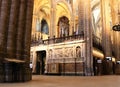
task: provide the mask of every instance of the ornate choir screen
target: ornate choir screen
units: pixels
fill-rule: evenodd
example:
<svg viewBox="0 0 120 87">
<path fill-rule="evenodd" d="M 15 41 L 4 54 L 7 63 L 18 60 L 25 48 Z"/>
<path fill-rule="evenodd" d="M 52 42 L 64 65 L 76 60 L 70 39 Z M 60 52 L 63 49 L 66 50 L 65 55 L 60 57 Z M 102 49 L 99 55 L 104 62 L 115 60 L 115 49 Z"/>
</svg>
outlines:
<svg viewBox="0 0 120 87">
<path fill-rule="evenodd" d="M 82 43 L 76 44 L 77 43 L 73 43 L 69 44 L 68 43 L 64 44 L 59 44 L 55 46 L 50 45 L 48 49 L 47 48 L 46 68 L 47 68 L 46 70 L 48 71 L 45 71 L 49 74 L 59 74 L 66 75 L 70 74 L 75 75 L 84 75 L 84 60 L 85 62 L 84 58 L 85 54 L 84 49 L 85 51 L 84 45 L 86 44 Z"/>
</svg>

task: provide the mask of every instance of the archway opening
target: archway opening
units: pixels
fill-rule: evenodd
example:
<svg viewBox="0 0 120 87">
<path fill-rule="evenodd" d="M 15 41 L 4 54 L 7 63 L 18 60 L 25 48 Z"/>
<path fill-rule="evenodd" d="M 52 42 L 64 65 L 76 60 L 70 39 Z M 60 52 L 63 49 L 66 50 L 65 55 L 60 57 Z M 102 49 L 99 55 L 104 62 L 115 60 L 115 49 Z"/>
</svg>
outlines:
<svg viewBox="0 0 120 87">
<path fill-rule="evenodd" d="M 45 74 L 45 67 L 46 55 L 46 51 L 37 51 L 37 55 L 36 68 L 36 74 L 41 75 Z"/>
<path fill-rule="evenodd" d="M 47 34 L 48 36 L 49 32 L 49 29 L 47 21 L 44 19 L 41 21 L 41 33 Z"/>
<path fill-rule="evenodd" d="M 67 17 L 63 16 L 59 18 L 58 25 L 58 37 L 70 36 L 69 35 L 69 19 Z"/>
</svg>

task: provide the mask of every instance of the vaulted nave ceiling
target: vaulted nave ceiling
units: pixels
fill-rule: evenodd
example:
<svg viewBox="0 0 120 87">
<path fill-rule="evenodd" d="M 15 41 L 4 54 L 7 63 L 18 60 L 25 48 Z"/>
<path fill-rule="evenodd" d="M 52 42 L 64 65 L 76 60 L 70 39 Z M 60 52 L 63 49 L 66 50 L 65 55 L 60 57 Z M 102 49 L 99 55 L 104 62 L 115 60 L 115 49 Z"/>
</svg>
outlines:
<svg viewBox="0 0 120 87">
<path fill-rule="evenodd" d="M 32 14 L 39 16 L 45 16 L 49 17 L 50 13 L 50 7 L 51 9 L 50 5 L 50 3 L 51 5 L 50 0 L 35 0 L 34 3 L 34 13 Z"/>
<path fill-rule="evenodd" d="M 70 10 L 66 3 L 60 2 L 58 3 L 57 4 L 56 9 L 58 17 L 59 16 L 67 16 L 69 19 L 70 15 Z"/>
<path fill-rule="evenodd" d="M 51 0 L 35 0 L 34 3 L 34 13 L 32 14 L 39 16 L 40 15 L 41 16 L 45 15 L 43 16 L 49 17 L 51 13 L 50 14 L 52 6 L 51 5 Z M 56 15 L 57 17 L 62 16 L 68 16 L 66 17 L 70 18 L 70 9 L 69 8 L 71 7 L 66 4 L 68 3 L 63 0 L 59 0 L 57 1 L 56 2 L 56 6 L 53 6 L 56 8 L 54 8 L 56 11 Z"/>
<path fill-rule="evenodd" d="M 56 26 L 60 17 L 65 16 L 70 20 L 71 19 L 71 15 L 72 11 L 70 4 L 69 4 L 64 0 L 34 0 L 34 4 L 33 19 L 33 28 L 35 31 L 36 27 L 35 28 L 36 24 L 37 19 L 40 23 L 42 19 L 45 19 L 47 22 L 49 26 L 50 29 L 50 23 L 53 17 L 55 20 L 54 20 L 56 24 Z"/>
</svg>

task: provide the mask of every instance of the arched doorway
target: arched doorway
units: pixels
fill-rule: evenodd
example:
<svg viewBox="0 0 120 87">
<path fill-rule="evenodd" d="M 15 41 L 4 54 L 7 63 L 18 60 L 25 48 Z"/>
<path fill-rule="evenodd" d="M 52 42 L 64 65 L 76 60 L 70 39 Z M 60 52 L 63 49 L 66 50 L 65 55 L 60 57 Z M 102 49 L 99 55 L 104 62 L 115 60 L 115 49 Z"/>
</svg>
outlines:
<svg viewBox="0 0 120 87">
<path fill-rule="evenodd" d="M 37 51 L 37 55 L 36 68 L 36 74 L 41 75 L 45 74 L 45 67 L 46 55 L 46 51 Z"/>
</svg>

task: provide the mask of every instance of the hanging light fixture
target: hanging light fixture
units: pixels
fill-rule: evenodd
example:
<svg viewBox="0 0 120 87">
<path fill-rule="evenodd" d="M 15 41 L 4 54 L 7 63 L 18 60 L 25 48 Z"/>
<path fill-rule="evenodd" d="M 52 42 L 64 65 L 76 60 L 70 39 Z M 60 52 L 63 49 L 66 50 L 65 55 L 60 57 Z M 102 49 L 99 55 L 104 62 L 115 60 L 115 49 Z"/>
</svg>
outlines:
<svg viewBox="0 0 120 87">
<path fill-rule="evenodd" d="M 118 21 L 119 23 L 113 26 L 112 29 L 115 31 L 120 31 L 120 5 L 119 7 L 120 0 L 118 3 Z"/>
<path fill-rule="evenodd" d="M 120 31 L 120 24 L 116 25 L 115 25 L 111 28 L 115 31 Z"/>
</svg>

